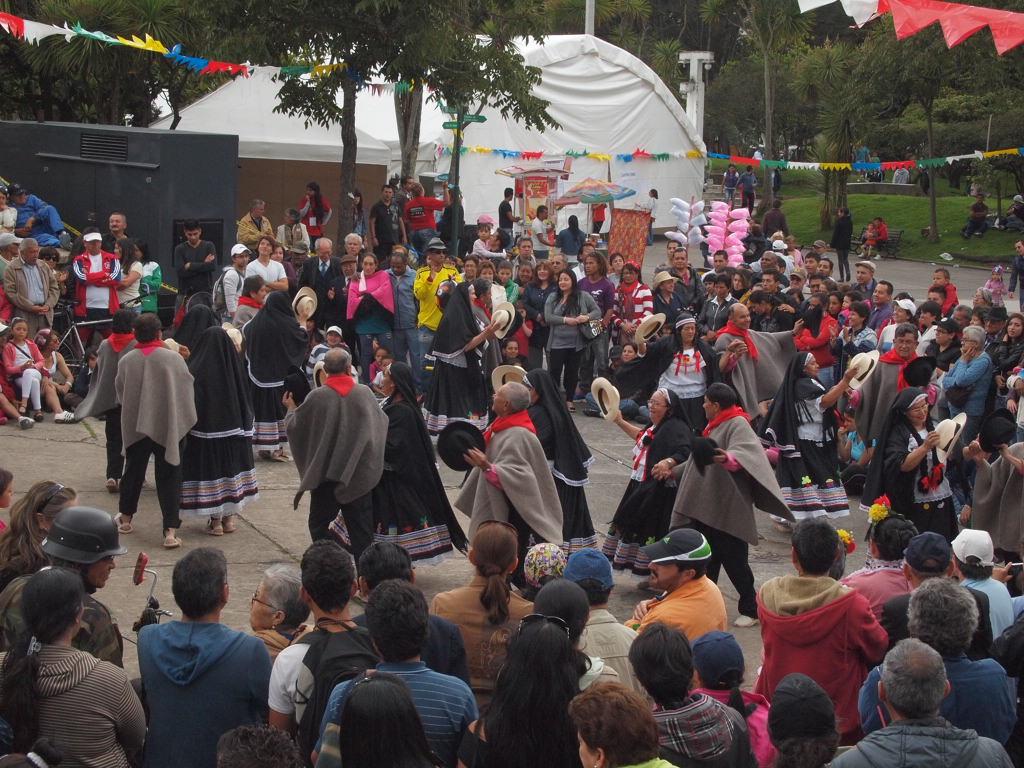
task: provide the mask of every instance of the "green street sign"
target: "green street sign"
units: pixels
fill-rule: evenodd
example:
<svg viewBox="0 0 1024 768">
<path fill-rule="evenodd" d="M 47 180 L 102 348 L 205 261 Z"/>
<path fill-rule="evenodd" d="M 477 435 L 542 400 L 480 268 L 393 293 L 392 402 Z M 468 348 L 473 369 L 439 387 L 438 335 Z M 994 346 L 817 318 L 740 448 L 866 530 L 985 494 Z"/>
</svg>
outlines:
<svg viewBox="0 0 1024 768">
<path fill-rule="evenodd" d="M 443 129 L 448 130 L 455 130 L 459 128 L 459 125 L 457 121 L 447 121 L 442 124 Z"/>
<path fill-rule="evenodd" d="M 487 118 L 483 115 L 475 114 L 466 114 L 463 119 L 467 122 L 474 123 L 481 123 L 486 122 Z"/>
</svg>

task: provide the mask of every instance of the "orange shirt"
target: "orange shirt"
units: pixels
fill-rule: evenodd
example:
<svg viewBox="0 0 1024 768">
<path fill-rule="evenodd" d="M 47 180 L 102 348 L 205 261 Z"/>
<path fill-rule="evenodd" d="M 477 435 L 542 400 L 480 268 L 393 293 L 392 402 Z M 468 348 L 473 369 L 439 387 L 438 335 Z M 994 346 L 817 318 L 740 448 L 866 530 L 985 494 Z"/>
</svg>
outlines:
<svg viewBox="0 0 1024 768">
<path fill-rule="evenodd" d="M 728 631 L 726 608 L 723 597 L 717 585 L 705 576 L 686 583 L 661 598 L 656 598 L 641 622 L 630 620 L 624 623 L 640 632 L 649 624 L 659 622 L 681 629 L 691 641 L 713 630 Z"/>
</svg>

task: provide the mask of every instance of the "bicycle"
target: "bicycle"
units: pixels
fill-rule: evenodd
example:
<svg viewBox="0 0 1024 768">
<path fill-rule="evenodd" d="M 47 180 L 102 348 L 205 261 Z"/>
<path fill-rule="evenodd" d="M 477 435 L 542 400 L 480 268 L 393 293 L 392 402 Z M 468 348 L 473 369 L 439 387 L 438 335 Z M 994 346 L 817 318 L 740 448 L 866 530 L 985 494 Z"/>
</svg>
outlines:
<svg viewBox="0 0 1024 768">
<path fill-rule="evenodd" d="M 111 326 L 112 320 L 108 318 L 90 321 L 77 319 L 73 309 L 80 303 L 75 300 L 59 299 L 54 310 L 54 331 L 60 334 L 58 349 L 72 374 L 76 374 L 87 361 L 87 349 L 81 339 L 79 329 L 98 329 Z M 131 308 L 141 303 L 143 297 L 138 297 L 121 304 L 122 308 Z M 96 347 L 91 338 L 89 347 Z"/>
</svg>

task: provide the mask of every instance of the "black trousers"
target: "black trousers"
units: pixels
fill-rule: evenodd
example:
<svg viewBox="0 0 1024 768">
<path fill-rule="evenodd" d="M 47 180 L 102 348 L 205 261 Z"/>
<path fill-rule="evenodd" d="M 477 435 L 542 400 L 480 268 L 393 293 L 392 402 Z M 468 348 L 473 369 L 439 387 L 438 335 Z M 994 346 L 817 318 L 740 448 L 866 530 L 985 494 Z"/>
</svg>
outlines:
<svg viewBox="0 0 1024 768">
<path fill-rule="evenodd" d="M 708 562 L 707 575 L 709 579 L 717 584 L 721 568 L 724 567 L 726 573 L 739 595 L 738 608 L 740 614 L 753 618 L 757 618 L 756 592 L 754 586 L 754 577 L 748 561 L 749 547 L 747 542 L 699 521 L 695 521 L 688 526 L 702 533 L 711 545 L 712 555 Z"/>
<path fill-rule="evenodd" d="M 121 408 L 116 406 L 105 413 L 106 463 L 106 472 L 105 477 L 120 480 L 123 474 L 125 461 L 122 455 Z"/>
<path fill-rule="evenodd" d="M 580 358 L 583 352 L 568 348 L 548 349 L 549 371 L 557 386 L 561 383 L 564 390 L 566 402 L 571 402 L 576 392 L 579 372 Z"/>
<path fill-rule="evenodd" d="M 340 504 L 335 497 L 336 482 L 325 482 L 310 493 L 310 509 L 308 523 L 310 535 L 313 541 L 326 539 L 336 540 L 329 529 L 330 523 L 334 521 L 339 513 L 343 516 L 350 538 L 349 551 L 357 561 L 362 552 L 373 542 L 373 514 L 371 493 L 368 493 L 351 502 Z"/>
<path fill-rule="evenodd" d="M 165 448 L 147 437 L 125 447 L 125 466 L 120 488 L 119 511 L 122 515 L 129 516 L 136 514 L 139 500 L 150 456 L 154 457 L 156 488 L 163 521 L 163 530 L 180 528 L 180 511 L 182 476 L 182 464 L 172 465 L 165 460 Z M 179 455 L 184 452 L 185 439 L 179 444 Z"/>
</svg>

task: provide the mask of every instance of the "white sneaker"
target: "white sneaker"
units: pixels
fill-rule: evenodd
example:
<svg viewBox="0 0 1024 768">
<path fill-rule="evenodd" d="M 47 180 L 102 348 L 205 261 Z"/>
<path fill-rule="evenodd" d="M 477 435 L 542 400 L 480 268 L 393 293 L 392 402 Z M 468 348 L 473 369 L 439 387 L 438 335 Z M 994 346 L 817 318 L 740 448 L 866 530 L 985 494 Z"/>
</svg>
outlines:
<svg viewBox="0 0 1024 768">
<path fill-rule="evenodd" d="M 54 416 L 54 423 L 65 424 L 75 423 L 76 420 L 73 411 L 63 411 L 63 412 Z"/>
<path fill-rule="evenodd" d="M 26 416 L 20 416 L 18 422 L 20 429 L 24 430 L 28 429 L 33 428 L 35 423 L 33 419 Z"/>
<path fill-rule="evenodd" d="M 744 615 L 740 615 L 733 621 L 733 626 L 740 628 L 747 628 L 752 627 L 758 624 L 759 620 L 755 618 Z"/>
</svg>

